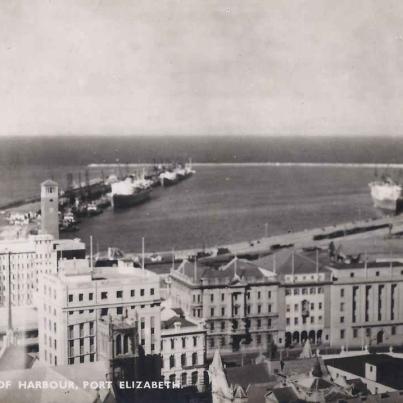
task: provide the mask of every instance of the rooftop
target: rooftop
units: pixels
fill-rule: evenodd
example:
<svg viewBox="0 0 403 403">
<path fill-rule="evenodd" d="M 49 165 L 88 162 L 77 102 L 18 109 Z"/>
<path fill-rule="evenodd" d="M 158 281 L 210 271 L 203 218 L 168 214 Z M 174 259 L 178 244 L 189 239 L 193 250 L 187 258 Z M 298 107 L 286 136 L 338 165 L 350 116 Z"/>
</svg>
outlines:
<svg viewBox="0 0 403 403">
<path fill-rule="evenodd" d="M 325 364 L 353 374 L 360 377 L 365 378 L 365 364 L 367 363 L 377 367 L 377 376 L 376 381 L 382 384 L 398 390 L 403 389 L 403 359 L 396 358 L 388 355 L 389 354 L 368 354 L 357 356 L 347 357 L 325 360 Z"/>
</svg>

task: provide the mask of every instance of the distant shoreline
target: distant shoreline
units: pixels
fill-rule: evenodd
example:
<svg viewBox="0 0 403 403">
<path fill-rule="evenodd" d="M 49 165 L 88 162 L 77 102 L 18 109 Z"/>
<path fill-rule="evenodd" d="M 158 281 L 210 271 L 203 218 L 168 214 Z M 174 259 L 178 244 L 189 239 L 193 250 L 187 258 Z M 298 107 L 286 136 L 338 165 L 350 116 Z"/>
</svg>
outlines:
<svg viewBox="0 0 403 403">
<path fill-rule="evenodd" d="M 403 164 L 391 163 L 393 164 L 381 163 L 342 163 L 320 162 L 194 162 L 191 166 L 212 166 L 216 167 L 227 166 L 242 166 L 251 167 L 255 166 L 290 167 L 334 167 L 357 168 L 394 168 L 399 169 L 403 168 Z M 107 168 L 123 166 L 143 167 L 156 165 L 152 163 L 92 163 L 87 165 L 90 168 Z"/>
</svg>

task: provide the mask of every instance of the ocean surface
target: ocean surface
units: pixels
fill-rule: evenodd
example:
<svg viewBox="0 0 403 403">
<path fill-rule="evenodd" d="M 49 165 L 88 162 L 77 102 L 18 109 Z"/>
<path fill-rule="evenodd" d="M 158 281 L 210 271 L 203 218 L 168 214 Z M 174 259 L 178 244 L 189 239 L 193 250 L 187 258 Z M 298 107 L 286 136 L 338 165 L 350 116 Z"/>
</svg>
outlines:
<svg viewBox="0 0 403 403">
<path fill-rule="evenodd" d="M 264 235 L 266 228 L 269 235 L 350 221 L 355 219 L 376 217 L 381 214 L 373 208 L 368 186 L 374 175 L 374 168 L 310 166 L 223 165 L 219 163 L 313 162 L 391 164 L 403 162 L 403 139 L 299 138 L 259 138 L 255 137 L 135 138 L 121 137 L 105 138 L 43 138 L 0 138 L 0 205 L 12 200 L 38 195 L 41 181 L 51 177 L 65 187 L 67 173 L 72 172 L 76 177 L 80 171 L 84 180 L 84 170 L 88 164 L 107 163 L 145 163 L 193 159 L 210 165 L 196 165 L 196 175 L 173 187 L 154 189 L 150 202 L 119 212 L 108 209 L 102 215 L 83 221 L 78 232 L 73 235 L 87 241 L 93 234 L 95 249 L 104 250 L 109 246 L 116 246 L 125 251 L 140 251 L 141 237 L 145 237 L 147 250 L 152 251 L 211 246 L 238 241 L 255 239 Z M 100 176 L 100 168 L 90 168 L 90 177 Z M 391 175 L 400 176 L 400 170 L 387 169 Z"/>
</svg>

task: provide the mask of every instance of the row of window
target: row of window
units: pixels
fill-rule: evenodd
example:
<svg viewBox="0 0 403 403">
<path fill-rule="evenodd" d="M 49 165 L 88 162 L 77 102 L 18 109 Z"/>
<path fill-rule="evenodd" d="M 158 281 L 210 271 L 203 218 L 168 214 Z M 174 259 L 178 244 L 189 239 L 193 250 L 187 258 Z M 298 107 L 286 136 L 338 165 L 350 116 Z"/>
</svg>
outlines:
<svg viewBox="0 0 403 403">
<path fill-rule="evenodd" d="M 294 312 L 299 312 L 300 304 L 294 304 Z M 322 302 L 318 302 L 317 305 L 318 310 L 322 310 L 323 306 Z M 290 312 L 291 310 L 291 306 L 292 305 L 288 304 L 286 306 L 286 312 Z M 314 310 L 316 305 L 312 302 L 311 304 L 310 302 L 310 309 L 313 310 Z M 343 305 L 343 310 L 344 308 L 344 303 Z"/>
<path fill-rule="evenodd" d="M 193 352 L 191 356 L 191 360 L 187 360 L 187 357 L 185 353 L 181 354 L 180 359 L 180 365 L 183 369 L 183 367 L 192 365 L 193 366 L 198 365 L 198 356 L 196 352 Z M 169 358 L 169 368 L 171 369 L 176 367 L 176 362 L 175 355 L 171 354 Z M 164 363 L 163 361 L 163 365 L 164 367 Z"/>
<path fill-rule="evenodd" d="M 296 317 L 294 318 L 293 323 L 295 325 L 311 323 L 309 324 L 315 324 L 315 320 L 315 316 L 311 316 L 309 317 L 302 317 L 301 321 L 300 322 L 300 318 Z M 322 315 L 317 317 L 317 321 L 316 323 L 321 323 L 323 319 Z M 291 325 L 291 318 L 286 318 L 286 325 L 289 326 Z"/>
<path fill-rule="evenodd" d="M 171 338 L 170 341 L 170 346 L 172 350 L 176 348 L 174 347 L 180 347 L 176 344 L 178 344 L 179 340 L 178 338 Z M 182 337 L 181 340 L 181 347 L 184 348 L 189 347 L 189 345 L 190 337 L 188 340 L 186 337 Z M 192 343 L 193 347 L 196 347 L 197 346 L 198 336 L 192 336 Z M 163 350 L 163 340 L 161 340 L 161 350 Z"/>
<path fill-rule="evenodd" d="M 123 298 L 124 293 L 123 290 L 117 290 L 115 294 L 116 298 L 120 299 Z M 109 292 L 107 291 L 102 291 L 100 295 L 102 300 L 108 299 Z M 84 294 L 79 292 L 78 297 L 78 301 L 80 302 L 84 301 Z M 74 297 L 73 293 L 68 295 L 68 299 L 69 303 L 74 301 Z M 93 300 L 94 296 L 92 292 L 91 292 L 89 293 L 88 294 L 88 300 L 91 301 Z M 155 294 L 155 292 L 154 288 L 150 288 L 149 291 L 149 295 L 151 296 Z M 133 289 L 131 290 L 130 291 L 130 297 L 135 297 L 135 290 Z M 140 289 L 140 296 L 145 296 L 145 289 Z"/>
<path fill-rule="evenodd" d="M 69 365 L 73 365 L 77 363 L 84 363 L 85 361 L 85 355 L 81 355 L 78 357 L 72 357 L 68 359 L 68 363 Z M 89 360 L 90 362 L 94 362 L 95 358 L 95 354 L 93 353 L 91 354 L 89 354 Z"/>
<path fill-rule="evenodd" d="M 285 295 L 305 295 L 312 294 L 310 295 L 317 294 L 321 294 L 324 292 L 323 287 L 312 287 L 308 288 L 296 288 L 290 289 L 292 288 L 286 288 L 285 293 Z"/>
</svg>

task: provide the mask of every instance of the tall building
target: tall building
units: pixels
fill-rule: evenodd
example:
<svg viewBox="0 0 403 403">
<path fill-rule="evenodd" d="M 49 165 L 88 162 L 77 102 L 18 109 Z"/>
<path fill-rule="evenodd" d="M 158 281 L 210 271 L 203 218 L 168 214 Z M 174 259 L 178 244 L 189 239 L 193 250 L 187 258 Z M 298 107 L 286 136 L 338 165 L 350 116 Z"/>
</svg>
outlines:
<svg viewBox="0 0 403 403">
<path fill-rule="evenodd" d="M 46 274 L 41 277 L 38 295 L 38 316 L 40 360 L 47 365 L 64 365 L 96 361 L 100 352 L 97 340 L 97 333 L 99 321 L 108 316 L 112 318 L 123 318 L 130 311 L 135 310 L 138 318 L 138 336 L 139 342 L 146 355 L 160 354 L 160 310 L 159 279 L 157 275 L 145 270 L 107 267 L 93 270 L 89 267 L 87 260 L 62 260 L 60 273 L 54 274 Z"/>
<path fill-rule="evenodd" d="M 31 305 L 34 304 L 34 297 L 38 287 L 39 277 L 43 274 L 53 274 L 57 273 L 58 267 L 58 261 L 61 257 L 71 259 L 85 257 L 85 245 L 78 240 L 55 240 L 51 234 L 41 234 L 39 235 L 32 235 L 25 239 L 0 241 L 0 305 L 7 305 L 9 284 L 11 288 L 11 304 L 15 306 Z"/>
<path fill-rule="evenodd" d="M 282 346 L 284 342 L 284 329 L 279 329 L 279 314 L 283 300 L 279 292 L 279 287 L 277 279 L 274 273 L 245 260 L 234 258 L 232 261 L 218 269 L 202 266 L 185 261 L 178 268 L 171 271 L 170 276 L 171 282 L 170 295 L 173 305 L 181 308 L 191 317 L 205 322 L 207 330 L 207 353 L 211 356 L 217 347 L 224 353 L 240 351 L 253 351 L 266 350 L 272 342 Z"/>
<path fill-rule="evenodd" d="M 51 180 L 45 180 L 41 185 L 41 232 L 43 233 L 52 235 L 55 239 L 59 239 L 59 226 L 58 207 L 59 209 L 58 184 Z"/>
</svg>

